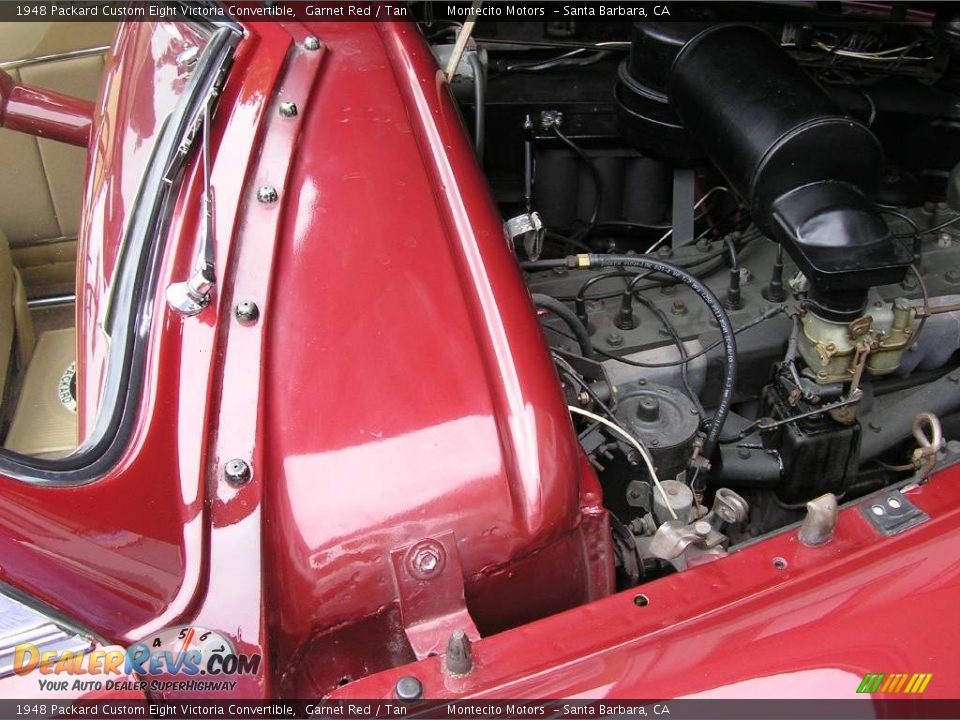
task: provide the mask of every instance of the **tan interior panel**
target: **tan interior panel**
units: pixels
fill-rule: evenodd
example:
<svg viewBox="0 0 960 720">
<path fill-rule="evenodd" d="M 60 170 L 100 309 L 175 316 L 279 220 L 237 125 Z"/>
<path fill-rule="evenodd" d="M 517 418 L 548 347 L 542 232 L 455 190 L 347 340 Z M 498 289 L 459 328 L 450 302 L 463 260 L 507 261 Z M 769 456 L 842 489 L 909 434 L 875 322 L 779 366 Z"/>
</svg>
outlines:
<svg viewBox="0 0 960 720">
<path fill-rule="evenodd" d="M 32 297 L 73 294 L 75 289 L 76 267 L 76 240 L 65 240 L 12 248 L 13 261 L 20 273 L 26 288 L 28 297 Z"/>
<path fill-rule="evenodd" d="M 74 293 L 76 272 L 76 236 L 78 231 L 87 153 L 84 149 L 11 131 L 0 129 L 0 158 L 4 159 L 0 173 L 0 231 L 6 233 L 29 298 Z M 90 100 L 96 99 L 104 67 L 103 51 L 90 54 L 85 51 L 110 46 L 117 23 L 88 23 L 35 22 L 0 24 L 0 66 L 8 63 L 7 71 L 18 81 Z"/>
<path fill-rule="evenodd" d="M 36 138 L 21 133 L 0 129 L 0 155 L 3 159 L 3 165 L 0 169 L 0 229 L 5 233 L 12 244 L 28 244 L 34 241 L 61 235 Z"/>
<path fill-rule="evenodd" d="M 85 149 L 45 139 L 37 139 L 38 146 L 50 196 L 59 227 L 59 236 L 73 237 L 77 235 L 87 154 Z M 102 56 L 92 56 L 26 66 L 20 69 L 20 75 L 24 82 L 58 92 L 92 100 L 96 98 L 104 64 Z"/>
<path fill-rule="evenodd" d="M 30 59 L 90 48 L 108 46 L 112 43 L 116 22 L 85 22 L 26 22 L 4 23 L 4 27 L 0 27 L 0 63 Z"/>
<path fill-rule="evenodd" d="M 62 402 L 61 396 L 71 377 L 68 372 L 76 358 L 76 334 L 73 328 L 42 333 L 25 376 L 18 403 L 5 444 L 7 449 L 24 454 L 48 458 L 62 457 L 73 451 L 77 445 L 77 414 Z"/>
</svg>

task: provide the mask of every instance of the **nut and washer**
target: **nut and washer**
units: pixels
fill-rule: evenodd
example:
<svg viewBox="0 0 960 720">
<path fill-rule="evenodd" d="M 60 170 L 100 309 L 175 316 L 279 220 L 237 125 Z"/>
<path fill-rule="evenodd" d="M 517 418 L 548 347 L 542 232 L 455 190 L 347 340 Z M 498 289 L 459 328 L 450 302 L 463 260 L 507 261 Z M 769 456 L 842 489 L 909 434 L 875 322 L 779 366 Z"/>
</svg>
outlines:
<svg viewBox="0 0 960 720">
<path fill-rule="evenodd" d="M 224 464 L 224 478 L 228 484 L 234 487 L 240 487 L 247 483 L 252 477 L 252 472 L 249 464 L 245 461 L 241 459 L 233 459 Z"/>
<path fill-rule="evenodd" d="M 279 109 L 279 113 L 282 117 L 291 118 L 298 115 L 298 107 L 294 102 L 288 101 L 280 102 Z"/>
<path fill-rule="evenodd" d="M 264 185 L 257 190 L 257 200 L 262 203 L 272 203 L 277 201 L 278 197 L 277 190 L 272 186 Z"/>
<path fill-rule="evenodd" d="M 258 320 L 260 313 L 257 304 L 251 301 L 242 301 L 236 305 L 234 312 L 236 319 L 241 323 L 253 323 Z"/>
<path fill-rule="evenodd" d="M 410 573 L 421 580 L 429 579 L 440 573 L 445 565 L 446 553 L 444 547 L 439 543 L 431 539 L 427 539 L 414 545 L 407 554 L 407 560 Z"/>
<path fill-rule="evenodd" d="M 307 36 L 303 42 L 303 46 L 306 50 L 313 51 L 319 50 L 320 46 L 320 43 L 318 38 L 314 36 Z"/>
</svg>

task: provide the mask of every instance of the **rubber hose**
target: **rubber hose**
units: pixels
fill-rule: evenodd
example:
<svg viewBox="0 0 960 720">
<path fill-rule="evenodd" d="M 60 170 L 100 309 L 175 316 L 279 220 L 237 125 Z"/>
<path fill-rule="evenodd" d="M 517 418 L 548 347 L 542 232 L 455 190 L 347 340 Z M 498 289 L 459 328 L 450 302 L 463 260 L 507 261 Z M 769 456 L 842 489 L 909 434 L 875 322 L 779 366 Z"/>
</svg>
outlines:
<svg viewBox="0 0 960 720">
<path fill-rule="evenodd" d="M 596 355 L 591 342 L 588 330 L 572 310 L 560 301 L 550 296 L 542 294 L 532 294 L 534 306 L 547 310 L 565 322 L 575 336 L 583 356 L 590 359 L 595 359 Z"/>
</svg>

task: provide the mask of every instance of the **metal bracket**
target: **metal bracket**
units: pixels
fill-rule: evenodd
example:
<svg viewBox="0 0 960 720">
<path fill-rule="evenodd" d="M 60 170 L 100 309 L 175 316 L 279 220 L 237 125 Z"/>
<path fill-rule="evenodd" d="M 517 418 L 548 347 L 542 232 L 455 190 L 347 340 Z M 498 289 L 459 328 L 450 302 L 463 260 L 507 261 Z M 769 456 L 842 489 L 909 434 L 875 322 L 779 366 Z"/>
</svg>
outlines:
<svg viewBox="0 0 960 720">
<path fill-rule="evenodd" d="M 462 570 L 453 532 L 448 532 L 420 540 L 412 545 L 391 551 L 391 558 L 399 599 L 402 623 L 407 637 L 417 658 L 421 659 L 442 653 L 452 633 L 461 629 L 471 641 L 480 640 L 480 634 L 466 607 Z"/>
<path fill-rule="evenodd" d="M 929 516 L 913 504 L 898 490 L 894 490 L 871 499 L 861 504 L 860 511 L 872 526 L 885 536 L 893 536 L 929 520 Z"/>
</svg>

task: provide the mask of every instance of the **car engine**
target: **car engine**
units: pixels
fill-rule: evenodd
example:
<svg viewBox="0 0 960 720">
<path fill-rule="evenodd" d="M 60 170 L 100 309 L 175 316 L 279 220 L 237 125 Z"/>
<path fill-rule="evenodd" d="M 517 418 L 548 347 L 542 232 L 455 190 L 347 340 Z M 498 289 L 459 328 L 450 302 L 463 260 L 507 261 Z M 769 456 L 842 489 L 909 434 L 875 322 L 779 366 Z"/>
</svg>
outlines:
<svg viewBox="0 0 960 720">
<path fill-rule="evenodd" d="M 715 559 L 766 534 L 799 524 L 804 543 L 826 541 L 839 506 L 885 489 L 923 481 L 935 465 L 951 461 L 960 409 L 960 109 L 957 92 L 960 15 L 953 8 L 934 14 L 879 6 L 838 14 L 796 6 L 779 6 L 757 21 L 757 8 L 717 4 L 708 9 L 690 6 L 681 17 L 640 22 L 478 22 L 469 34 L 459 22 L 424 18 L 422 25 L 441 66 L 447 68 L 544 331 L 583 451 L 599 476 L 613 532 L 620 588 Z"/>
</svg>

